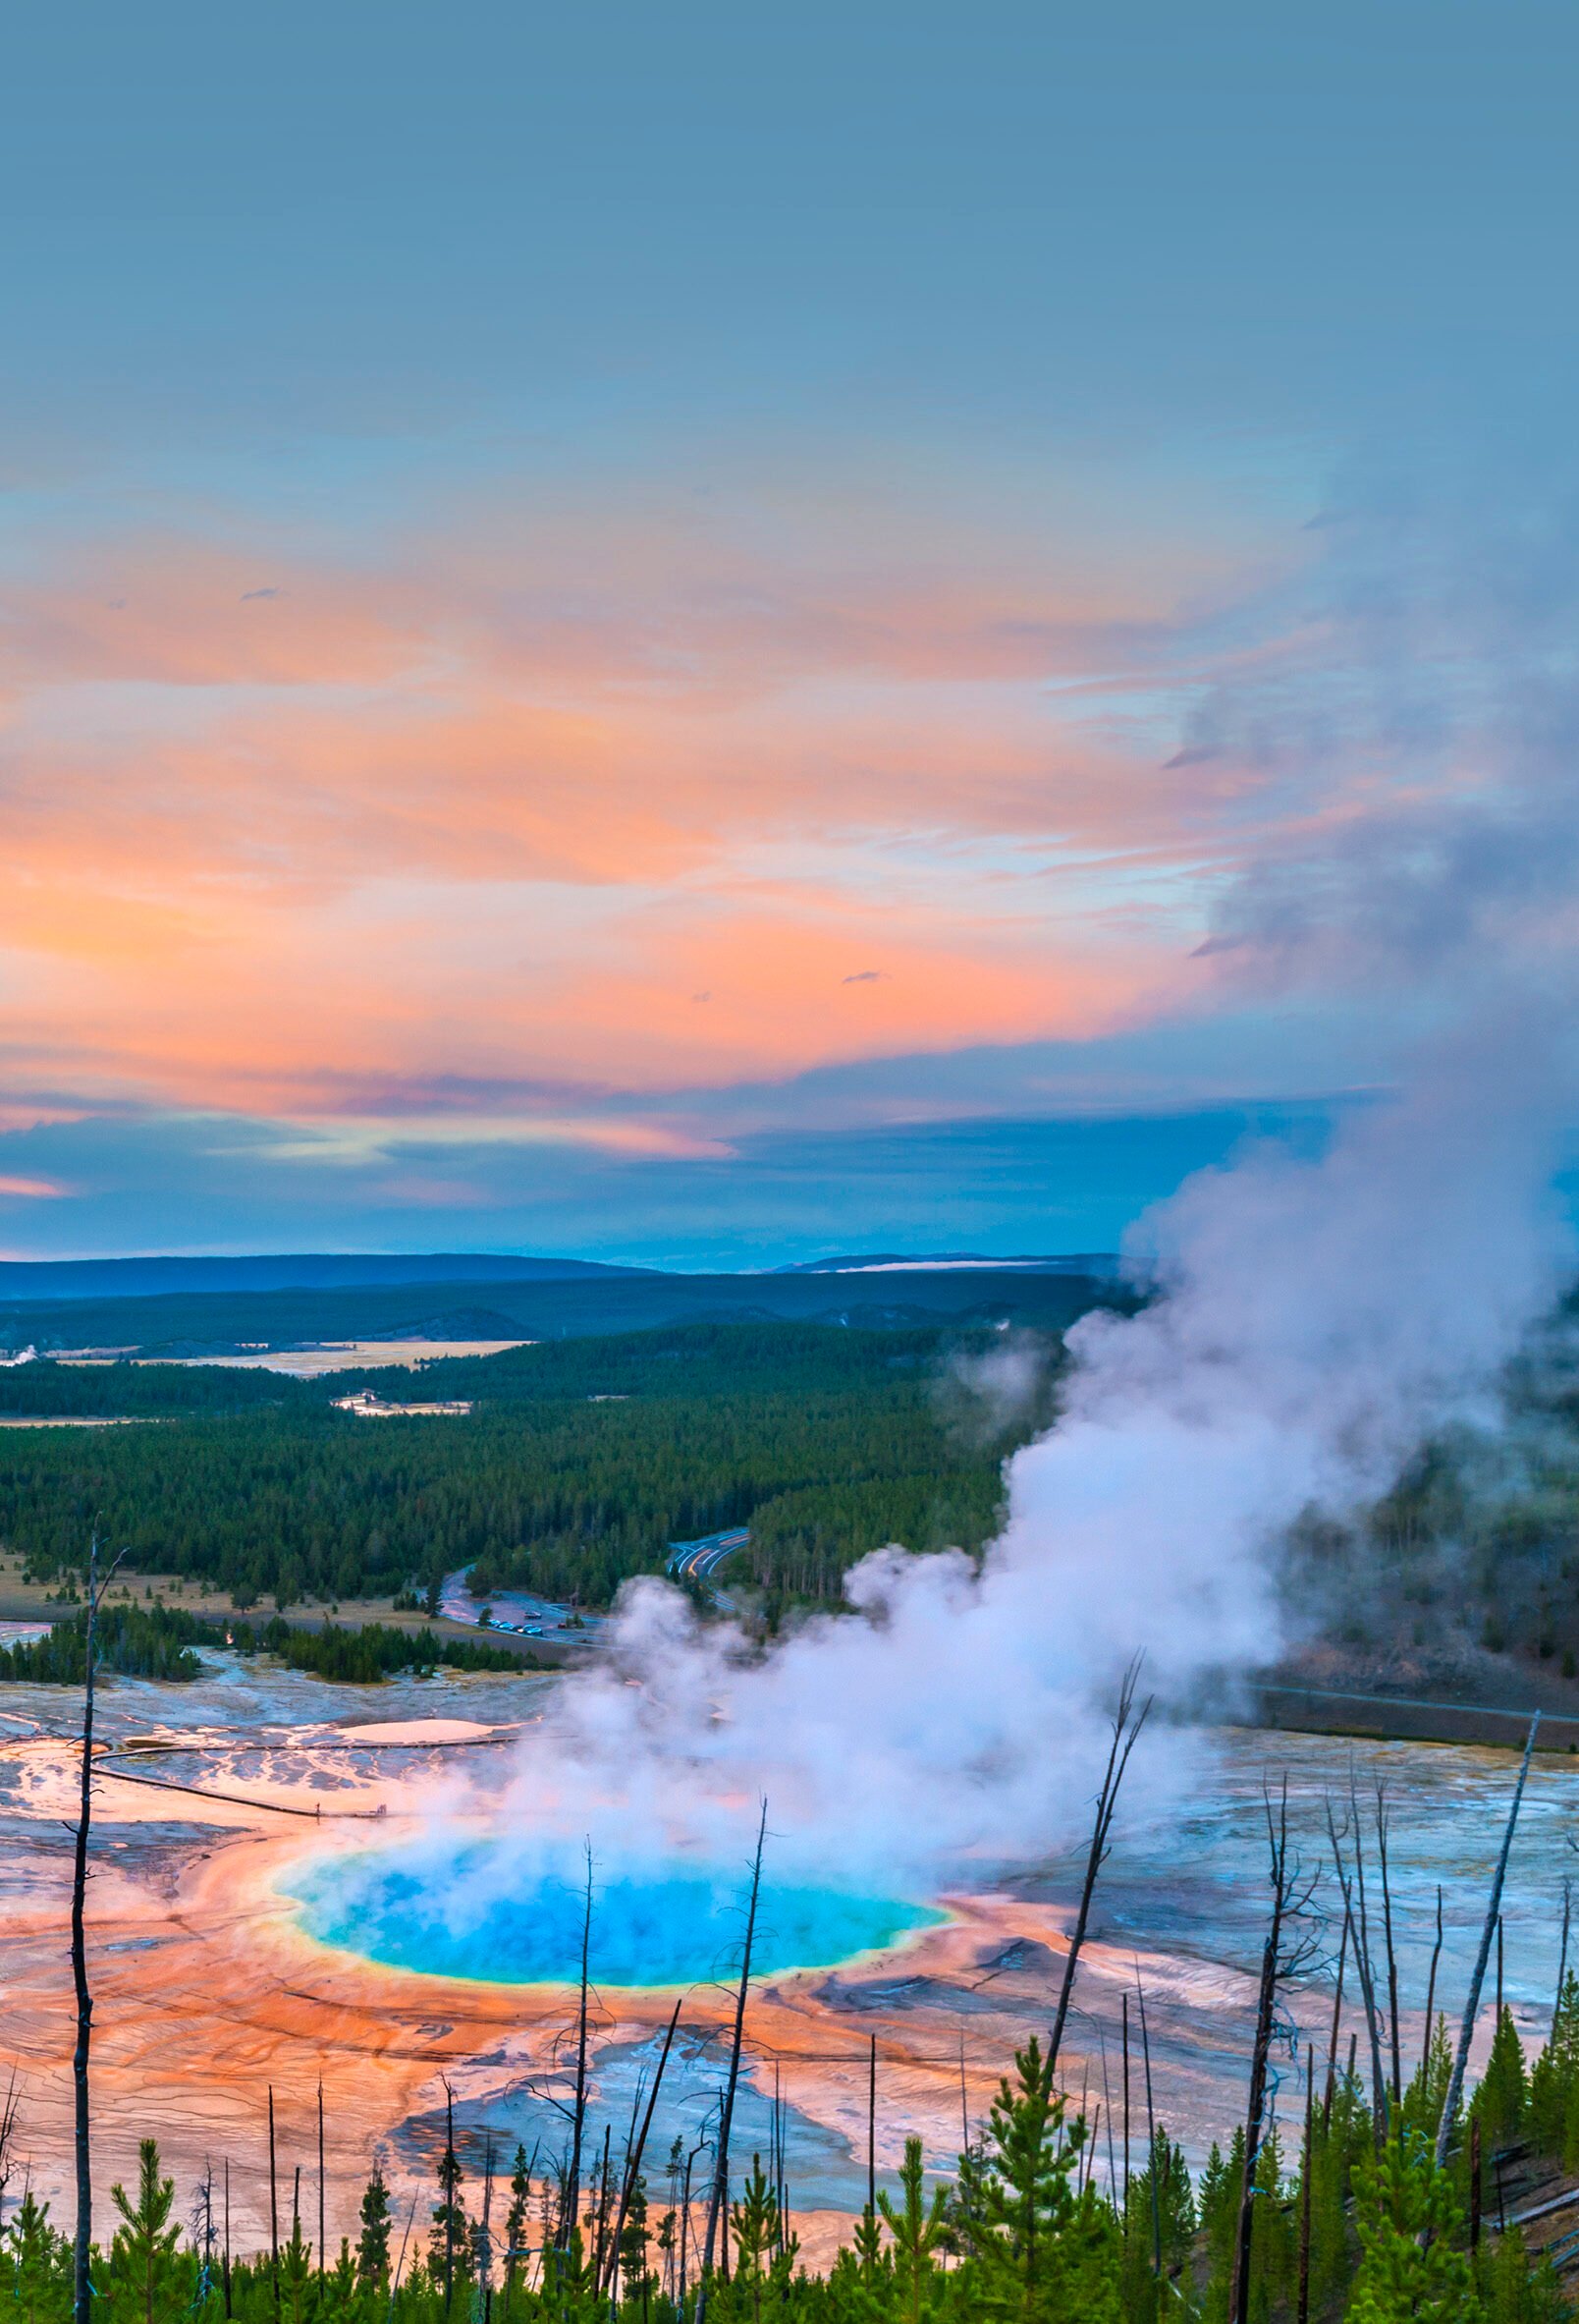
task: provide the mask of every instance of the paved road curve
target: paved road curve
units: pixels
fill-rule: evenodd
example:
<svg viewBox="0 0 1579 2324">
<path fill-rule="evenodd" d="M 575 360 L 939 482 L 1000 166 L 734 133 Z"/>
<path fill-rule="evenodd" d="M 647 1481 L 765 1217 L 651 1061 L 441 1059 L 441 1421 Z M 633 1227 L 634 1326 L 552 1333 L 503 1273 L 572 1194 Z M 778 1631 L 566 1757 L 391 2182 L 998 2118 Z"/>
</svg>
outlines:
<svg viewBox="0 0 1579 2324">
<path fill-rule="evenodd" d="M 710 1582 L 727 1560 L 750 1541 L 749 1528 L 734 1526 L 690 1541 L 671 1543 L 668 1571 L 674 1579 Z"/>
</svg>

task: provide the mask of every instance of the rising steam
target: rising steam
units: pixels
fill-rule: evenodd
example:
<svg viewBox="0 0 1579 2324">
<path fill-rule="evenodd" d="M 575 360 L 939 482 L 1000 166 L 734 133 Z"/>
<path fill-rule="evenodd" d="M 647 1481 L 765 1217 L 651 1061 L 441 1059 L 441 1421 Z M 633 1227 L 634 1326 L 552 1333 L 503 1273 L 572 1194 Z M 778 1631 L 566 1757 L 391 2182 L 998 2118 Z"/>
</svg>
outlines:
<svg viewBox="0 0 1579 2324">
<path fill-rule="evenodd" d="M 701 1625 L 680 1593 L 653 1579 L 626 1588 L 604 1667 L 567 1683 L 519 1764 L 505 1828 L 525 1835 L 580 1835 L 621 1854 L 688 1844 L 737 1859 L 766 1794 L 781 1862 L 864 1878 L 876 1868 L 933 1881 L 961 1860 L 1025 1860 L 1070 1840 L 1086 1820 L 1107 1698 L 1137 1650 L 1164 1703 L 1197 1703 L 1216 1682 L 1276 1659 L 1286 1642 L 1279 1553 L 1291 1525 L 1312 1508 L 1345 1519 L 1385 1492 L 1425 1436 L 1448 1424 L 1495 1420 L 1501 1369 L 1558 1291 L 1571 1253 L 1552 1185 L 1573 1087 L 1560 1006 L 1528 1000 L 1565 980 L 1574 854 L 1569 754 L 1579 716 L 1554 717 L 1552 687 L 1576 692 L 1560 621 L 1528 622 L 1513 652 L 1471 589 L 1437 586 L 1425 556 L 1400 560 L 1396 599 L 1429 637 L 1483 673 L 1459 721 L 1402 716 L 1374 648 L 1376 591 L 1333 588 L 1325 619 L 1361 678 L 1344 691 L 1292 658 L 1248 705 L 1225 692 L 1206 711 L 1217 737 L 1252 725 L 1261 761 L 1283 788 L 1333 756 L 1332 699 L 1352 703 L 1354 756 L 1378 791 L 1373 810 L 1346 812 L 1331 845 L 1311 840 L 1312 818 L 1264 846 L 1224 901 L 1201 972 L 1230 982 L 1248 957 L 1264 1003 L 1273 980 L 1313 983 L 1352 1007 L 1357 987 L 1406 1021 L 1427 989 L 1466 1030 L 1418 1054 L 1397 1094 L 1348 1106 L 1320 1159 L 1264 1147 L 1193 1180 L 1143 1224 L 1143 1248 L 1161 1295 L 1132 1319 L 1094 1313 L 1074 1328 L 1058 1422 L 1008 1464 L 1007 1525 L 981 1561 L 883 1550 L 848 1577 L 849 1613 L 816 1620 L 760 1655 L 729 1625 Z M 1156 1730 L 1134 1772 L 1139 1791 L 1176 1781 L 1189 1753 L 1182 1730 Z M 1538 733 L 1526 709 L 1534 661 L 1549 680 Z M 1505 770 L 1467 788 L 1466 760 Z M 1392 795 L 1375 771 L 1393 753 Z"/>
<path fill-rule="evenodd" d="M 1517 1037 L 1455 1056 L 1405 1098 L 1353 1111 L 1317 1162 L 1267 1149 L 1192 1181 L 1145 1224 L 1164 1295 L 1134 1318 L 1091 1314 L 1069 1336 L 1074 1360 L 1057 1425 L 1008 1464 L 1008 1522 L 981 1561 L 890 1549 L 868 1558 L 848 1577 L 849 1614 L 820 1618 L 759 1656 L 733 1627 L 700 1624 L 681 1593 L 654 1579 L 631 1584 L 623 1599 L 606 1667 L 570 1682 L 520 1768 L 508 1828 L 602 1832 L 621 1851 L 684 1843 L 736 1854 L 759 1794 L 769 1797 L 781 1860 L 861 1875 L 878 1865 L 931 1879 L 961 1858 L 1024 1859 L 1069 1840 L 1085 1819 L 1105 1699 L 1135 1651 L 1165 1702 L 1193 1699 L 1209 1677 L 1274 1661 L 1283 1643 L 1277 1554 L 1289 1525 L 1311 1507 L 1345 1516 L 1384 1492 L 1427 1430 L 1494 1415 L 1497 1373 L 1558 1287 L 1568 1239 L 1550 1190 L 1560 1116 L 1543 1096 L 1549 1060 L 1524 1024 Z M 1153 1757 L 1152 1782 L 1178 1763 L 1178 1737 Z"/>
</svg>

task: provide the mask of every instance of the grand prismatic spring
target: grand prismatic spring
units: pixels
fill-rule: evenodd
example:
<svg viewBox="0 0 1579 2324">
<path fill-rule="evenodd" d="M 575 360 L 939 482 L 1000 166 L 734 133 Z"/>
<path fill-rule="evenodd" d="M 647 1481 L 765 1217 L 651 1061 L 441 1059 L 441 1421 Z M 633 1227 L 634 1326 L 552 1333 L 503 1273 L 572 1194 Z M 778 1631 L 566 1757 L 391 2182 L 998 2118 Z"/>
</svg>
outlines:
<svg viewBox="0 0 1579 2324">
<path fill-rule="evenodd" d="M 375 2145 L 408 2203 L 442 2143 L 446 2085 L 469 2169 L 488 2135 L 556 2153 L 573 2050 L 580 1904 L 573 1845 L 537 1888 L 510 1885 L 485 1804 L 549 1679 L 392 1681 L 370 1725 L 362 1693 L 215 1657 L 191 1688 L 126 1683 L 106 1690 L 91 1948 L 103 2174 L 123 2179 L 150 2130 L 186 2177 L 228 2155 L 238 2228 L 266 2222 L 266 2102 L 272 2085 L 284 2150 L 306 2153 L 324 2084 L 331 2217 L 349 2223 Z M 1145 1985 L 1159 2111 L 1196 2145 L 1225 2130 L 1240 2111 L 1263 1909 L 1263 1783 L 1289 1775 L 1291 1821 L 1314 1858 L 1327 1795 L 1388 1779 L 1406 2042 L 1417 2048 L 1439 1880 L 1444 1889 L 1443 1987 L 1462 1992 L 1512 1771 L 1506 1753 L 1223 1732 L 1205 1739 L 1200 1793 L 1175 1819 L 1119 1818 L 1068 2035 L 1072 2075 L 1102 2091 L 1102 2044 L 1116 2057 L 1121 1996 Z M 742 2154 L 766 2146 L 777 2100 L 793 2201 L 810 2247 L 828 2247 L 864 2197 L 868 2077 L 876 2039 L 879 2172 L 893 2172 L 904 2129 L 919 2130 L 938 2169 L 958 2149 L 962 2110 L 980 2120 L 1012 2046 L 1048 2023 L 1080 1872 L 1073 1856 L 989 1877 L 981 1867 L 931 1899 L 825 1891 L 774 1876 L 770 1846 L 737 2120 Z M 677 1998 L 683 2015 L 652 2136 L 703 2136 L 726 2056 L 747 1867 L 617 1864 L 595 1863 L 588 2136 L 623 2135 Z M 11 2025 L 35 2186 L 56 2192 L 70 2147 L 69 1991 L 62 1938 L 74 1753 L 58 1694 L 18 1687 L 0 1766 Z M 1505 1897 L 1507 1994 L 1532 2036 L 1549 2013 L 1567 1848 L 1570 1761 L 1537 1759 Z M 1331 1978 L 1294 1999 L 1304 2030 L 1325 2042 Z M 425 1813 L 465 1773 L 466 1822 Z"/>
<path fill-rule="evenodd" d="M 302 1924 L 316 1939 L 390 1965 L 445 1977 L 532 1985 L 569 1985 L 578 1979 L 584 1924 L 589 1928 L 589 1975 L 599 1987 L 677 1987 L 727 1975 L 742 1941 L 738 1867 L 681 1868 L 644 1877 L 616 1872 L 594 1882 L 596 1909 L 586 1923 L 583 1888 L 562 1871 L 512 1869 L 498 1843 L 478 1841 L 457 1846 L 423 1845 L 333 1857 L 295 1872 L 287 1887 L 303 1905 Z M 752 1966 L 761 1975 L 834 1967 L 864 1955 L 886 1952 L 910 1931 L 940 1924 L 946 1915 L 922 1906 L 821 1887 L 765 1884 L 760 1898 Z"/>
</svg>

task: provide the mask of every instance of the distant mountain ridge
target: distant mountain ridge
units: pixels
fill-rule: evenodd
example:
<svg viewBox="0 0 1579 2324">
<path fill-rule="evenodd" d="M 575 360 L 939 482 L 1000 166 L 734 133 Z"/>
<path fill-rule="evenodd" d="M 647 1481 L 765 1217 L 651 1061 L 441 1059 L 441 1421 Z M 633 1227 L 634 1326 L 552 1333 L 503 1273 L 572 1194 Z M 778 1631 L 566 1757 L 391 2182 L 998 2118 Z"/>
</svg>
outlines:
<svg viewBox="0 0 1579 2324">
<path fill-rule="evenodd" d="M 1121 1263 L 1116 1253 L 1028 1254 L 998 1256 L 968 1252 L 914 1254 L 884 1252 L 825 1257 L 773 1270 L 776 1274 L 850 1274 L 946 1270 L 1002 1272 L 1008 1271 L 1087 1277 L 1098 1281 L 1117 1279 Z"/>
<path fill-rule="evenodd" d="M 541 1255 L 487 1253 L 311 1253 L 202 1256 L 159 1255 L 92 1259 L 0 1261 L 0 1307 L 41 1301 L 154 1298 L 173 1295 L 234 1294 L 434 1285 L 558 1283 L 636 1280 L 684 1282 L 714 1280 L 709 1270 L 669 1270 Z M 1101 1282 L 1117 1280 L 1121 1262 L 1112 1253 L 988 1255 L 969 1252 L 926 1253 L 877 1252 L 832 1256 L 774 1268 L 743 1271 L 728 1280 L 890 1273 L 984 1272 L 1084 1277 Z"/>
<path fill-rule="evenodd" d="M 136 1298 L 173 1294 L 259 1292 L 461 1283 L 558 1282 L 593 1278 L 629 1278 L 654 1274 L 655 1270 L 565 1258 L 488 1253 L 372 1254 L 299 1253 L 202 1257 L 171 1256 L 0 1262 L 0 1305 L 32 1300 Z"/>
</svg>

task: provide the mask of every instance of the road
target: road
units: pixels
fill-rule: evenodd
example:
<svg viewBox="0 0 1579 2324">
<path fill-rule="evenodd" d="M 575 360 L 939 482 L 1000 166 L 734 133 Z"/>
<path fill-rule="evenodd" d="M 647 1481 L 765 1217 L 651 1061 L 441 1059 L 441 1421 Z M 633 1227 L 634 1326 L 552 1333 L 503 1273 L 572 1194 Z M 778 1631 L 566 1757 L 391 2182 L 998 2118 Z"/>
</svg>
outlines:
<svg viewBox="0 0 1579 2324">
<path fill-rule="evenodd" d="M 316 1632 L 328 1627 L 354 1630 L 376 1624 L 411 1634 L 449 1640 L 482 1640 L 521 1656 L 553 1661 L 569 1659 L 584 1648 L 584 1641 L 549 1635 L 534 1637 L 491 1631 L 444 1617 L 430 1619 L 421 1614 L 392 1610 L 387 1604 L 365 1605 L 343 1603 L 336 1612 L 293 1606 L 282 1617 L 292 1628 Z M 75 1610 L 68 1605 L 39 1604 L 39 1593 L 8 1592 L 0 1580 L 0 1621 L 32 1626 L 49 1623 Z M 260 1626 L 274 1618 L 274 1606 L 264 1604 L 238 1615 L 225 1605 L 173 1597 L 169 1601 L 223 1630 L 228 1619 Z"/>
<path fill-rule="evenodd" d="M 715 1532 L 692 1541 L 672 1543 L 668 1569 L 671 1578 L 710 1583 L 725 1562 L 750 1542 L 749 1528 L 734 1527 Z"/>
<path fill-rule="evenodd" d="M 491 1616 L 488 1625 L 480 1623 L 485 1603 L 469 1587 L 467 1568 L 446 1575 L 441 1587 L 441 1612 L 449 1621 L 503 1640 L 538 1644 L 545 1640 L 584 1648 L 594 1643 L 606 1625 L 605 1616 L 583 1615 L 568 1605 L 519 1590 L 497 1590 L 486 1603 Z"/>
</svg>

